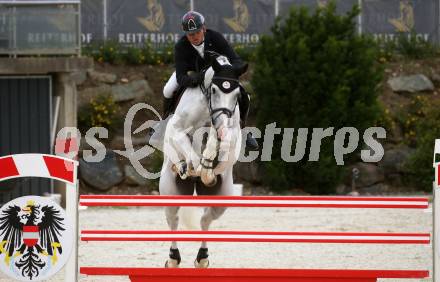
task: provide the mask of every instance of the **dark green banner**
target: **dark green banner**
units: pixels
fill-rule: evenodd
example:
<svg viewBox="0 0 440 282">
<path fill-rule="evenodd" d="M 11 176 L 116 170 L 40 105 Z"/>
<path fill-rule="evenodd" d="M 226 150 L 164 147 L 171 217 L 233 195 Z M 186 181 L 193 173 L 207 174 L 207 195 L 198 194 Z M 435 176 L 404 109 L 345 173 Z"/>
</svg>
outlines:
<svg viewBox="0 0 440 282">
<path fill-rule="evenodd" d="M 96 40 L 100 41 L 103 39 L 104 31 L 104 9 L 103 0 L 89 0 L 81 2 L 81 14 L 82 36 L 82 44 L 88 44 Z"/>
<path fill-rule="evenodd" d="M 225 38 L 232 44 L 254 44 L 258 43 L 260 35 L 269 32 L 274 22 L 275 14 L 275 2 L 271 0 L 226 0 L 222 1 L 212 0 L 194 0 L 194 8 L 205 16 L 207 27 L 218 31 L 224 34 Z"/>
<path fill-rule="evenodd" d="M 318 7 L 325 7 L 330 0 L 280 0 L 280 4 L 279 13 L 280 16 L 286 16 L 289 12 L 290 8 L 293 6 L 304 6 L 308 8 L 312 11 Z M 344 14 L 351 10 L 354 5 L 359 5 L 359 0 L 336 0 L 337 8 L 337 12 L 340 14 Z"/>
<path fill-rule="evenodd" d="M 148 41 L 154 44 L 163 44 L 176 42 L 182 34 L 181 29 L 181 19 L 184 13 L 189 10 L 190 0 L 138 0 L 134 1 L 120 0 L 110 0 L 108 8 L 108 38 L 116 39 L 119 43 L 134 44 L 141 44 Z"/>
<path fill-rule="evenodd" d="M 372 0 L 363 0 L 363 11 L 362 26 L 364 32 L 372 34 L 377 38 L 384 40 L 393 40 L 398 32 L 408 33 L 415 32 L 417 36 L 429 40 L 437 40 L 438 22 L 438 18 L 437 14 L 438 8 L 438 1 L 434 0 L 388 0 L 384 1 Z"/>
<path fill-rule="evenodd" d="M 183 34 L 181 30 L 181 19 L 184 13 L 190 10 L 190 0 L 88 0 L 82 2 L 82 23 L 83 43 L 88 43 L 93 40 L 110 39 L 123 44 L 138 45 L 148 41 L 154 44 L 163 44 L 176 42 Z M 357 21 L 362 24 L 358 29 L 364 33 L 372 34 L 376 37 L 387 40 L 395 38 L 397 33 L 414 31 L 420 37 L 434 41 L 438 41 L 438 0 L 336 0 L 338 13 L 344 14 L 355 5 L 362 4 L 362 13 Z M 275 18 L 276 0 L 193 0 L 194 10 L 201 12 L 205 16 L 207 27 L 221 32 L 230 43 L 237 44 L 256 44 L 262 35 L 269 33 Z M 305 6 L 313 10 L 317 7 L 327 5 L 330 0 L 278 0 L 278 16 L 286 16 L 292 6 Z"/>
</svg>

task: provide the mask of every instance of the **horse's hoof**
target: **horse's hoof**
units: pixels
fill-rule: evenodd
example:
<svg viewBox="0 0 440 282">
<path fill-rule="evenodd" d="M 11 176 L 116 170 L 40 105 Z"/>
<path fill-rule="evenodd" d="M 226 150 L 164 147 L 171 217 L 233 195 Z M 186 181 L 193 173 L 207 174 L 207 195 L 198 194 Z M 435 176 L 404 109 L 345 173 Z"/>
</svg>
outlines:
<svg viewBox="0 0 440 282">
<path fill-rule="evenodd" d="M 169 257 L 165 264 L 165 268 L 178 268 L 181 261 L 181 258 L 180 254 L 179 249 L 175 249 L 171 248 L 170 249 Z"/>
<path fill-rule="evenodd" d="M 182 180 L 184 180 L 187 178 L 188 174 L 187 175 L 188 169 L 186 162 L 182 161 L 179 162 L 175 164 L 173 164 L 171 168 L 173 172 L 177 173 Z"/>
<path fill-rule="evenodd" d="M 179 266 L 179 261 L 174 259 L 168 259 L 165 264 L 165 268 L 178 268 Z"/>
<path fill-rule="evenodd" d="M 217 183 L 217 177 L 212 171 L 205 174 L 202 171 L 201 179 L 202 183 L 207 187 L 214 187 Z"/>
<path fill-rule="evenodd" d="M 212 181 L 209 183 L 205 184 L 205 186 L 210 187 L 214 187 L 217 183 L 217 177 L 214 177 L 213 181 Z"/>
<path fill-rule="evenodd" d="M 198 252 L 196 260 L 194 262 L 195 267 L 198 268 L 208 268 L 209 264 L 208 256 L 209 256 L 208 252 L 208 248 L 200 248 Z"/>
<path fill-rule="evenodd" d="M 209 266 L 209 259 L 207 258 L 203 258 L 205 259 L 200 259 L 200 261 L 197 261 L 197 258 L 194 262 L 195 267 L 198 268 L 208 268 Z"/>
</svg>

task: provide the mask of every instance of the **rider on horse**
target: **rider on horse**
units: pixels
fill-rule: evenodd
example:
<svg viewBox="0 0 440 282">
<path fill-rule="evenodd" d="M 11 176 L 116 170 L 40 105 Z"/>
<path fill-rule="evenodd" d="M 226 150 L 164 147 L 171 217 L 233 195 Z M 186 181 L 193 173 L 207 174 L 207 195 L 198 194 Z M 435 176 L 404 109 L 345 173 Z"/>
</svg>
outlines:
<svg viewBox="0 0 440 282">
<path fill-rule="evenodd" d="M 210 29 L 206 29 L 204 17 L 199 12 L 191 11 L 185 14 L 182 19 L 182 27 L 185 33 L 175 45 L 175 60 L 176 70 L 170 78 L 163 89 L 163 93 L 165 97 L 164 105 L 165 113 L 169 115 L 176 102 L 177 97 L 176 93 L 183 88 L 193 87 L 197 87 L 203 82 L 204 76 L 204 72 L 209 66 L 210 62 L 208 53 L 209 51 L 226 56 L 233 65 L 242 65 L 244 63 L 234 51 L 227 41 L 220 33 Z M 248 113 L 250 99 L 249 95 L 241 85 L 240 87 L 240 96 L 238 100 L 240 111 L 241 126 L 244 127 Z M 249 132 L 246 141 L 246 146 L 251 149 L 257 150 L 259 145 Z"/>
</svg>

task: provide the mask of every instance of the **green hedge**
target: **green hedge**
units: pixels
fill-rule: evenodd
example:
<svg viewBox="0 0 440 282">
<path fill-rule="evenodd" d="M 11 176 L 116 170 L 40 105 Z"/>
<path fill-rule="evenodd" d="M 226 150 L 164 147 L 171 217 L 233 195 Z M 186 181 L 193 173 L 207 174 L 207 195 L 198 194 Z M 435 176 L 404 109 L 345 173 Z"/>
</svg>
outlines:
<svg viewBox="0 0 440 282">
<path fill-rule="evenodd" d="M 140 46 L 127 46 L 114 41 L 105 41 L 107 42 L 94 43 L 88 46 L 83 47 L 82 50 L 83 55 L 93 57 L 95 61 L 102 63 L 104 62 L 114 64 L 140 65 L 144 64 L 153 65 L 174 64 L 174 44 L 171 43 L 159 46 L 154 46 L 148 42 Z M 241 44 L 237 44 L 232 46 L 239 56 L 246 61 L 255 61 L 255 46 L 248 46 Z"/>
<path fill-rule="evenodd" d="M 417 118 L 413 119 L 412 128 L 416 137 L 411 141 L 415 142 L 412 144 L 415 148 L 415 152 L 411 155 L 406 163 L 407 179 L 411 185 L 421 190 L 428 192 L 432 191 L 432 183 L 434 180 L 434 170 L 432 164 L 433 160 L 435 140 L 440 138 L 440 113 L 439 109 L 440 105 L 440 101 L 438 98 L 430 97 L 423 97 L 417 96 L 418 104 L 417 106 L 418 112 Z"/>
<path fill-rule="evenodd" d="M 323 128 L 334 127 L 336 132 L 339 128 L 348 126 L 357 128 L 361 134 L 367 128 L 375 125 L 380 116 L 381 110 L 377 102 L 378 88 L 383 72 L 382 67 L 377 63 L 378 51 L 376 43 L 370 38 L 357 35 L 356 20 L 359 10 L 356 6 L 344 16 L 336 15 L 335 3 L 333 1 L 326 9 L 318 9 L 312 14 L 305 8 L 292 8 L 288 17 L 283 20 L 279 19 L 272 29 L 272 35 L 263 37 L 257 49 L 254 74 L 252 78 L 252 84 L 256 94 L 257 114 L 257 123 L 263 133 L 265 125 L 276 121 L 279 128 L 309 128 L 309 139 L 305 156 L 302 161 L 295 163 L 286 163 L 280 158 L 281 137 L 276 137 L 271 162 L 263 162 L 266 184 L 275 189 L 283 190 L 295 187 L 302 188 L 313 194 L 333 193 L 343 177 L 343 167 L 337 166 L 333 154 L 334 137 L 324 139 L 322 143 L 319 162 L 307 162 L 312 128 Z M 295 147 L 296 137 L 292 142 Z M 351 153 L 352 158 L 357 154 Z"/>
</svg>

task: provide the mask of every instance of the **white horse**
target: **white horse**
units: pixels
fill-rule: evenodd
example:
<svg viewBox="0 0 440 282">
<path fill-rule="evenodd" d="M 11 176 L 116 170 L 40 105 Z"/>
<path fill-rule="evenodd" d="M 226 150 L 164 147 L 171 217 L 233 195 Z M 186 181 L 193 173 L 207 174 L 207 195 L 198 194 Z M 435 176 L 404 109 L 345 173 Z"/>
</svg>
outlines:
<svg viewBox="0 0 440 282">
<path fill-rule="evenodd" d="M 195 190 L 197 195 L 233 195 L 233 166 L 239 157 L 242 137 L 240 127 L 240 115 L 237 101 L 240 93 L 238 77 L 247 70 L 247 65 L 235 69 L 224 56 L 217 56 L 211 67 L 205 72 L 204 83 L 199 87 L 186 89 L 183 94 L 173 116 L 169 120 L 165 131 L 164 142 L 164 160 L 162 168 L 159 189 L 161 195 L 193 195 Z M 212 222 L 223 214 L 226 208 L 222 207 L 210 207 L 205 209 L 200 221 L 201 230 L 207 231 Z M 166 207 L 166 219 L 171 230 L 177 230 L 179 221 L 178 214 L 179 207 Z M 202 241 L 195 263 L 196 267 L 209 267 L 207 243 Z M 171 242 L 170 255 L 165 267 L 178 267 L 181 260 L 180 254 L 176 242 Z"/>
</svg>

